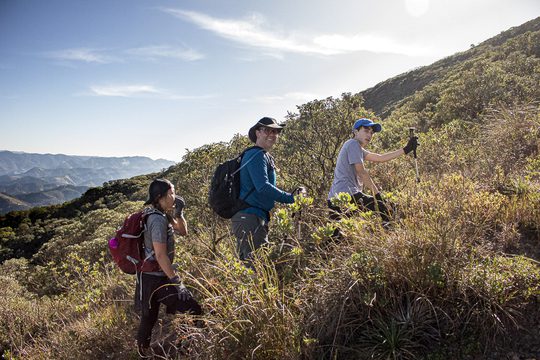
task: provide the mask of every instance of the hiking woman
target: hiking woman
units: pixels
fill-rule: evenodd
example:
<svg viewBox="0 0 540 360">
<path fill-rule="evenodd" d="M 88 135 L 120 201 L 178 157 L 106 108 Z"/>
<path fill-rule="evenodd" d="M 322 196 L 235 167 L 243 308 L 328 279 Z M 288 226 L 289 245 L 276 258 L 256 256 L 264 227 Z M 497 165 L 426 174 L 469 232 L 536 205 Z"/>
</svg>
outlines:
<svg viewBox="0 0 540 360">
<path fill-rule="evenodd" d="M 145 256 L 155 259 L 159 263 L 160 271 L 152 272 L 142 272 L 137 275 L 136 301 L 141 307 L 141 317 L 137 337 L 138 350 L 141 355 L 147 354 L 150 345 L 152 329 L 157 321 L 160 304 L 165 305 L 167 313 L 171 314 L 177 312 L 190 312 L 197 315 L 202 314 L 202 309 L 190 292 L 182 283 L 172 264 L 174 259 L 174 232 L 183 236 L 187 235 L 187 226 L 183 214 L 184 201 L 180 196 L 176 196 L 174 186 L 170 181 L 163 179 L 156 179 L 149 185 L 149 197 L 145 204 L 152 206 L 147 208 L 146 225 L 147 229 L 144 233 Z"/>
</svg>

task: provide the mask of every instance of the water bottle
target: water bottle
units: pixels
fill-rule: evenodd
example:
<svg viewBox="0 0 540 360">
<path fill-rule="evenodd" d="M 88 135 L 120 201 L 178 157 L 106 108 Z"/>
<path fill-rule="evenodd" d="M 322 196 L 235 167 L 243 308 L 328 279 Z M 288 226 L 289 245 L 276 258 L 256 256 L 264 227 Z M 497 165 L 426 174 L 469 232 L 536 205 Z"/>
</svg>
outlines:
<svg viewBox="0 0 540 360">
<path fill-rule="evenodd" d="M 119 244 L 118 240 L 114 237 L 115 238 L 111 238 L 108 242 L 109 248 L 114 249 L 118 248 Z"/>
</svg>

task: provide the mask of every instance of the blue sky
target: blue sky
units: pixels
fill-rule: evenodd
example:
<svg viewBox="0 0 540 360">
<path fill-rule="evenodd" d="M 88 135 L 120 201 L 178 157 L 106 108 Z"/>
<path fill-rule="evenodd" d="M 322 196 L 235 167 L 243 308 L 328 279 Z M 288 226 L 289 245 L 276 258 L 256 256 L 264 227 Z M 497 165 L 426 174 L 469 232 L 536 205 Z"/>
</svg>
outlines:
<svg viewBox="0 0 540 360">
<path fill-rule="evenodd" d="M 540 16 L 540 0 L 389 0 L 285 1 L 235 0 L 227 1 L 183 0 L 0 0 L 0 150 L 104 156 L 145 156 L 179 161 L 186 150 L 212 142 L 227 141 L 236 133 L 246 134 L 249 127 L 264 115 L 281 120 L 297 106 L 317 98 L 362 91 L 388 78 L 464 50 L 505 30 Z"/>
</svg>

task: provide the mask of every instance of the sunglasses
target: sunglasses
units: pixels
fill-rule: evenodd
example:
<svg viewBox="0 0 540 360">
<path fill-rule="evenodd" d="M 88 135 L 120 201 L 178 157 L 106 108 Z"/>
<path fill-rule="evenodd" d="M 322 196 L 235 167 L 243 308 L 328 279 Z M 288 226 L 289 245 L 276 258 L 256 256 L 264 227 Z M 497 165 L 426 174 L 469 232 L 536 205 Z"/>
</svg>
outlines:
<svg viewBox="0 0 540 360">
<path fill-rule="evenodd" d="M 279 134 L 281 131 L 281 129 L 277 129 L 265 127 L 263 127 L 259 129 L 267 134 Z"/>
</svg>

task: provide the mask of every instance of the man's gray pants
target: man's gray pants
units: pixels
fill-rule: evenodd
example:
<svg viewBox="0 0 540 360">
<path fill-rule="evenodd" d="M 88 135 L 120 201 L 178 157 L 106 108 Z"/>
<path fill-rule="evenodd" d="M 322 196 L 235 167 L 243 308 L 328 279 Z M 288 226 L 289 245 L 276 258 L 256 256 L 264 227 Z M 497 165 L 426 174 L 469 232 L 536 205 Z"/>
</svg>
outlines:
<svg viewBox="0 0 540 360">
<path fill-rule="evenodd" d="M 251 253 L 268 242 L 268 225 L 266 221 L 253 214 L 238 212 L 232 218 L 232 230 L 237 240 L 237 251 L 240 260 L 251 262 Z"/>
</svg>

